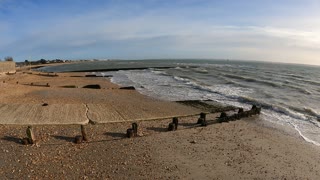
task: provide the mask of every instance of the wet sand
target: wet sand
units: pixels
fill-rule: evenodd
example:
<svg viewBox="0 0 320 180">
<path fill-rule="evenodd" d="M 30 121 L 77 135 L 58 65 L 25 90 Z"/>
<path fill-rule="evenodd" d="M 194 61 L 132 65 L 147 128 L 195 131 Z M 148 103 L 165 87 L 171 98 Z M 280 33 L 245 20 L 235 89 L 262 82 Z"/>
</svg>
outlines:
<svg viewBox="0 0 320 180">
<path fill-rule="evenodd" d="M 73 122 L 69 125 L 57 122 L 52 125 L 37 124 L 33 126 L 38 145 L 21 145 L 21 138 L 25 137 L 26 124 L 4 124 L 9 120 L 2 117 L 0 129 L 0 155 L 0 176 L 5 179 L 13 178 L 18 179 L 130 179 L 318 179 L 320 175 L 320 148 L 306 142 L 297 135 L 267 122 L 262 122 L 257 116 L 227 123 L 218 123 L 203 127 L 198 127 L 196 123 L 198 116 L 180 118 L 178 130 L 173 132 L 168 132 L 167 127 L 171 119 L 139 121 L 138 137 L 129 139 L 125 137 L 126 129 L 131 127 L 130 119 L 136 119 L 128 113 L 128 117 L 124 116 L 117 122 L 113 122 L 108 118 L 103 123 L 87 124 L 87 130 L 89 141 L 81 144 L 73 144 L 75 135 L 80 135 L 80 126 Z M 164 113 L 172 112 L 186 114 L 201 112 L 202 110 L 180 104 L 160 101 L 143 96 L 134 91 L 126 90 L 119 90 L 117 86 L 104 79 L 94 78 L 79 78 L 60 75 L 54 80 L 50 77 L 19 74 L 15 76 L 1 76 L 0 90 L 1 112 L 12 110 L 15 104 L 25 105 L 17 109 L 21 111 L 31 105 L 41 106 L 44 101 L 51 105 L 63 105 L 67 102 L 72 105 L 80 107 L 64 111 L 74 116 L 97 119 L 111 113 L 105 110 L 102 114 L 94 114 L 103 110 L 105 104 L 120 103 L 113 108 L 121 114 L 134 106 L 129 101 L 142 104 L 134 107 L 136 112 L 144 111 L 143 117 L 158 117 L 171 116 Z M 62 88 L 58 86 L 71 85 L 81 86 L 87 84 L 101 84 L 105 89 L 98 90 L 77 88 L 73 89 Z M 83 113 L 83 104 L 88 104 L 94 106 L 103 106 L 99 110 L 91 115 Z M 50 87 L 43 87 L 24 85 L 32 82 L 37 83 L 49 83 Z M 219 114 L 208 115 L 208 120 L 214 121 Z M 7 117 L 21 118 L 26 114 L 16 114 Z M 64 91 L 58 97 L 56 91 Z M 129 104 L 122 109 L 121 103 Z M 50 120 L 54 120 L 57 115 L 52 115 Z M 75 109 L 79 110 L 81 115 L 76 114 Z M 153 111 L 142 108 L 152 107 Z M 100 91 L 107 91 L 101 95 Z M 99 97 L 105 95 L 109 98 Z M 20 84 L 15 84 L 18 79 Z M 29 112 L 31 118 L 33 113 Z"/>
</svg>

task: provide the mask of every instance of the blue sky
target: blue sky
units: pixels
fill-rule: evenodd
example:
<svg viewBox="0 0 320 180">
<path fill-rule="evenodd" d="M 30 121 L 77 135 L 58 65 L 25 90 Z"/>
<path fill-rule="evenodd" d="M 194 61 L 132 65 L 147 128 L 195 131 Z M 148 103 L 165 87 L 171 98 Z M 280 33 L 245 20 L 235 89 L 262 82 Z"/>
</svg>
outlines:
<svg viewBox="0 0 320 180">
<path fill-rule="evenodd" d="M 35 60 L 40 58 L 51 59 L 57 58 L 68 59 L 105 58 L 118 59 L 176 58 L 215 58 L 271 61 L 320 65 L 320 0 L 314 0 L 176 0 L 47 0 L 0 0 L 0 58 L 7 56 L 13 56 L 16 61 L 23 61 L 27 59 Z"/>
</svg>

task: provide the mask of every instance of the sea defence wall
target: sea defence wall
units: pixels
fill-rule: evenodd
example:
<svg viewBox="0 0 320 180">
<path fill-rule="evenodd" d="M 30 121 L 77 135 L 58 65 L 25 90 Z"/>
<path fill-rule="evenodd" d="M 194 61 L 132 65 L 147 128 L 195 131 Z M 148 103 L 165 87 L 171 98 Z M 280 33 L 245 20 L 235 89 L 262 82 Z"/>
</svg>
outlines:
<svg viewBox="0 0 320 180">
<path fill-rule="evenodd" d="M 12 73 L 16 72 L 16 63 L 12 61 L 3 61 L 5 62 L 0 62 L 0 74 L 7 73 Z"/>
</svg>

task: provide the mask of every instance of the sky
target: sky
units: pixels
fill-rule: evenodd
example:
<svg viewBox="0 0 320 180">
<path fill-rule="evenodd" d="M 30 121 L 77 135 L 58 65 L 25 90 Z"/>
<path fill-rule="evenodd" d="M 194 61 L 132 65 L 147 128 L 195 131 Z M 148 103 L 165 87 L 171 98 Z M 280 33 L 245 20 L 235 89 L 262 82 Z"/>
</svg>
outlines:
<svg viewBox="0 0 320 180">
<path fill-rule="evenodd" d="M 311 64 L 320 65 L 320 0 L 53 0 L 0 0 L 0 59 L 10 55 L 17 61 L 45 59 L 146 59 L 187 58 L 216 59 L 253 60 L 292 63 Z"/>
</svg>

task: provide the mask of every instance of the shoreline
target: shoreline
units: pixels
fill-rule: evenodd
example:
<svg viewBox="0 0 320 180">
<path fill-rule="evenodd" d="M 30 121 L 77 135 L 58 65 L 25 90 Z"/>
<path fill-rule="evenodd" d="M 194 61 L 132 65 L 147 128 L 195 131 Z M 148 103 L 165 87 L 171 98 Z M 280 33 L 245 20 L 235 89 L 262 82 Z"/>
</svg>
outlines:
<svg viewBox="0 0 320 180">
<path fill-rule="evenodd" d="M 197 114 L 204 111 L 199 104 L 193 105 L 174 102 L 167 102 L 144 96 L 134 90 L 120 90 L 119 86 L 114 84 L 102 77 L 84 77 L 84 73 L 57 73 L 58 76 L 39 76 L 37 71 L 30 74 L 19 72 L 15 75 L 1 76 L 0 91 L 0 109 L 2 116 L 2 121 L 12 118 L 17 122 L 22 121 L 21 125 L 0 125 L 0 154 L 2 155 L 0 176 L 6 178 L 54 179 L 58 178 L 77 179 L 81 178 L 100 179 L 166 179 L 170 178 L 177 179 L 242 179 L 317 179 L 320 175 L 320 156 L 319 147 L 305 141 L 294 132 L 284 130 L 275 124 L 263 120 L 256 116 L 226 123 L 218 123 L 199 128 L 196 123 L 199 116 L 185 117 L 179 118 L 179 126 L 177 131 L 168 132 L 168 125 L 172 117 L 193 112 Z M 20 140 L 26 136 L 26 129 L 29 122 L 25 123 L 28 118 L 33 121 L 39 117 L 41 123 L 47 120 L 54 121 L 61 124 L 42 125 L 38 124 L 33 125 L 36 139 L 39 140 L 37 145 L 22 145 Z M 97 124 L 86 124 L 89 141 L 79 144 L 73 144 L 75 137 L 81 134 L 80 124 L 62 124 L 61 119 L 70 121 L 72 117 L 75 123 L 82 119 L 86 121 L 94 119 Z M 126 138 L 126 130 L 131 127 L 131 122 L 136 122 L 141 117 L 148 118 L 152 120 L 138 122 L 138 137 L 132 138 Z M 214 113 L 207 115 L 209 121 L 215 120 L 219 115 L 219 110 Z M 102 89 L 88 89 L 83 87 L 92 84 L 99 84 Z M 45 85 L 49 82 L 49 87 L 31 86 L 31 82 L 37 85 Z M 60 87 L 68 85 L 78 88 L 66 88 Z M 41 106 L 46 102 L 49 106 Z M 157 116 L 158 121 L 151 118 Z M 116 119 L 117 123 L 110 120 Z"/>
</svg>

